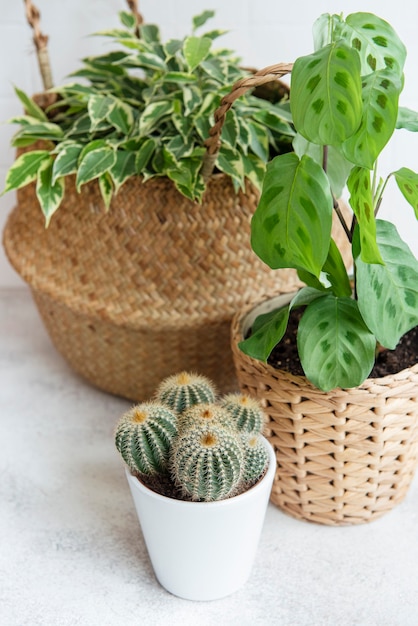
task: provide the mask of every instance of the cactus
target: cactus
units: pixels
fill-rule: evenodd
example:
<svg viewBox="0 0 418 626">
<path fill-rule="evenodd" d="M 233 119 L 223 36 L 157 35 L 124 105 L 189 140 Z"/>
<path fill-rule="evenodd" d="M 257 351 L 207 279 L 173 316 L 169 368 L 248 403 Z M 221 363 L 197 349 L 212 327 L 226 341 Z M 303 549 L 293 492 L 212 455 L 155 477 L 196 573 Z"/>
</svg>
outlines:
<svg viewBox="0 0 418 626">
<path fill-rule="evenodd" d="M 246 433 L 242 435 L 242 439 L 244 451 L 245 463 L 242 479 L 243 481 L 254 482 L 259 479 L 268 465 L 269 457 L 267 450 L 259 434 L 248 434 Z"/>
<path fill-rule="evenodd" d="M 198 427 L 186 430 L 178 436 L 173 445 L 171 467 L 174 481 L 182 490 L 184 494 L 190 496 L 192 500 L 212 501 L 222 499 L 234 493 L 239 485 L 242 475 L 244 464 L 244 456 L 241 441 L 236 435 L 223 427 L 214 425 L 208 428 Z"/>
<path fill-rule="evenodd" d="M 116 427 L 115 438 L 116 447 L 121 454 L 131 471 L 137 471 L 143 474 L 151 475 L 159 473 L 167 473 L 169 468 L 169 453 L 172 441 L 177 434 L 177 419 L 175 414 L 164 405 L 154 402 L 149 402 L 137 405 L 122 415 Z"/>
<path fill-rule="evenodd" d="M 232 429 L 234 428 L 233 420 L 230 413 L 225 409 L 216 404 L 212 403 L 210 404 L 206 403 L 193 406 L 186 410 L 178 416 L 178 428 L 179 432 L 183 432 L 187 428 L 201 427 L 205 428 L 213 425 L 217 425 Z"/>
<path fill-rule="evenodd" d="M 216 391 L 212 382 L 204 376 L 186 372 L 183 372 L 169 377 L 162 381 L 156 392 L 156 399 L 178 414 L 192 406 L 203 403 L 211 403 L 215 401 Z"/>
<path fill-rule="evenodd" d="M 256 400 L 241 394 L 230 394 L 224 397 L 221 402 L 215 402 L 215 386 L 203 376 L 183 372 L 175 376 L 171 376 L 161 383 L 155 395 L 157 399 L 134 406 L 120 418 L 115 431 L 115 442 L 118 450 L 131 471 L 143 475 L 142 481 L 157 492 L 175 498 L 197 501 L 209 501 L 221 500 L 246 490 L 261 477 L 268 463 L 268 453 L 259 434 L 264 422 L 263 411 Z"/>
<path fill-rule="evenodd" d="M 264 413 L 258 401 L 248 395 L 236 393 L 238 394 L 227 394 L 221 401 L 221 406 L 225 408 L 232 416 L 236 427 L 239 431 L 251 433 L 260 433 L 262 430 L 264 425 L 265 419 Z"/>
</svg>

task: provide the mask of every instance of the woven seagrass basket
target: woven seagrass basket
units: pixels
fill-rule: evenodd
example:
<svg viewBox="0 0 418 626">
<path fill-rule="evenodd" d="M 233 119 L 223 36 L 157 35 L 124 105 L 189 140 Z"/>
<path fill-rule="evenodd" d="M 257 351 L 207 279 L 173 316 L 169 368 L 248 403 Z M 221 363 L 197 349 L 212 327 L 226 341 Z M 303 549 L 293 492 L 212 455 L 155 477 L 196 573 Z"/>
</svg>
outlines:
<svg viewBox="0 0 418 626">
<path fill-rule="evenodd" d="M 182 197 L 168 178 L 157 178 L 143 183 L 141 177 L 132 178 L 123 185 L 106 214 L 96 182 L 84 185 L 80 194 L 76 192 L 74 180 L 68 181 L 64 200 L 47 230 L 36 197 L 34 184 L 19 190 L 17 194 L 18 203 L 7 221 L 3 238 L 6 253 L 12 265 L 30 287 L 42 318 L 54 344 L 76 372 L 101 389 L 134 400 L 149 398 L 162 378 L 183 369 L 199 371 L 214 380 L 221 392 L 235 389 L 237 385 L 229 345 L 229 326 L 236 307 L 260 293 L 261 285 L 277 286 L 277 277 L 256 258 L 250 247 L 250 220 L 257 204 L 258 194 L 250 184 L 245 193 L 236 194 L 229 178 L 222 174 L 211 175 L 216 157 L 208 152 L 203 173 L 209 184 L 201 206 Z M 34 40 L 45 56 L 47 38 L 39 31 L 39 13 L 29 0 L 25 0 L 27 15 L 35 33 Z M 280 285 L 285 291 L 294 289 L 297 279 L 294 271 L 283 274 Z M 276 81 L 289 70 L 279 68 L 273 76 Z M 251 86 L 269 81 L 255 77 Z M 129 6 L 137 12 L 137 2 L 128 2 Z M 288 88 L 280 82 L 280 89 Z"/>
<path fill-rule="evenodd" d="M 338 389 L 325 393 L 314 387 L 305 377 L 293 375 L 247 356 L 238 347 L 257 315 L 286 304 L 290 297 L 281 295 L 272 299 L 260 299 L 261 304 L 246 305 L 233 319 L 231 334 L 233 357 L 241 390 L 259 399 L 264 407 L 268 418 L 266 434 L 276 451 L 277 469 L 271 500 L 284 511 L 297 518 L 329 525 L 354 524 L 371 521 L 389 511 L 405 497 L 418 463 L 418 365 L 381 378 L 371 378 L 355 389 Z"/>
<path fill-rule="evenodd" d="M 75 370 L 93 384 L 107 391 L 135 400 L 150 397 L 161 378 L 183 369 L 196 370 L 214 379 L 222 391 L 237 387 L 229 344 L 229 327 L 236 306 L 259 293 L 260 284 L 277 285 L 277 279 L 253 254 L 249 246 L 249 221 L 258 200 L 254 191 L 236 196 L 229 179 L 221 175 L 212 177 L 203 205 L 194 204 L 179 194 L 167 178 L 155 179 L 143 184 L 139 178 L 127 181 L 117 195 L 110 211 L 104 214 L 99 191 L 95 184 L 87 184 L 80 196 L 73 186 L 67 185 L 65 200 L 47 230 L 32 188 L 20 190 L 18 204 L 9 217 L 4 232 L 4 245 L 10 262 L 30 286 L 40 313 L 54 344 Z M 286 291 L 294 288 L 296 277 L 291 272 L 283 276 L 282 287 Z"/>
</svg>

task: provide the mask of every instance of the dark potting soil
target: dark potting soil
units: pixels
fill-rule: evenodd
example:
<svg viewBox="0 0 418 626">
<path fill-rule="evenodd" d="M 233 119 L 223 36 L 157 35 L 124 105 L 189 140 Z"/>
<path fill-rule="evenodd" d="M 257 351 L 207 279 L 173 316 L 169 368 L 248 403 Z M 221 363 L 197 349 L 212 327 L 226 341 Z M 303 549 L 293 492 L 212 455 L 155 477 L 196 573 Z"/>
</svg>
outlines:
<svg viewBox="0 0 418 626">
<path fill-rule="evenodd" d="M 408 367 L 412 366 L 418 362 L 418 327 L 416 327 L 402 337 L 395 350 L 383 350 L 379 352 L 374 366 L 369 376 L 371 378 L 377 378 L 396 373 Z M 291 313 L 287 330 L 281 342 L 273 350 L 268 359 L 268 363 L 276 369 L 282 369 L 296 375 L 304 375 L 297 351 L 296 339 L 297 333 L 297 327 L 303 311 L 300 309 Z"/>
</svg>

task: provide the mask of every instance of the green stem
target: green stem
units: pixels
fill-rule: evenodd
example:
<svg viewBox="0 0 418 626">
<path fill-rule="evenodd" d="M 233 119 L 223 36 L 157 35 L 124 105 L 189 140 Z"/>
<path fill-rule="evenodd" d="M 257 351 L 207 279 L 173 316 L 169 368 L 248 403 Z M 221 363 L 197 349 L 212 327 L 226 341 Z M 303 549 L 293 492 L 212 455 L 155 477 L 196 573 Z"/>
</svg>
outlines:
<svg viewBox="0 0 418 626">
<path fill-rule="evenodd" d="M 377 190 L 376 195 L 374 201 L 375 201 L 375 205 L 374 214 L 376 218 L 382 202 L 384 192 L 388 182 L 393 173 L 390 173 L 387 177 L 383 184 L 380 184 Z"/>
</svg>

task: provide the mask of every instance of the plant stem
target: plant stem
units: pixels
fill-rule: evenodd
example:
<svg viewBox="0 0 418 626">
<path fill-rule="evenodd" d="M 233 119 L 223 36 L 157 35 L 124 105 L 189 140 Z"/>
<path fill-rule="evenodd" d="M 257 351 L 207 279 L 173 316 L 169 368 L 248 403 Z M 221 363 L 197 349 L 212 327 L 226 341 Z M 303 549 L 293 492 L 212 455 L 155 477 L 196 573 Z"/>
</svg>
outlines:
<svg viewBox="0 0 418 626">
<path fill-rule="evenodd" d="M 345 232 L 349 241 L 351 242 L 352 240 L 352 233 L 347 224 L 339 206 L 337 199 L 333 196 L 333 207 Z"/>
<path fill-rule="evenodd" d="M 387 177 L 383 184 L 379 185 L 378 189 L 376 193 L 375 204 L 375 208 L 374 213 L 375 217 L 376 217 L 380 208 L 383 198 L 383 194 L 387 184 L 390 178 L 393 174 L 394 173 L 390 173 Z"/>
<path fill-rule="evenodd" d="M 325 172 L 327 172 L 328 158 L 328 147 L 329 146 L 325 145 L 323 147 L 323 156 L 322 167 Z"/>
</svg>

